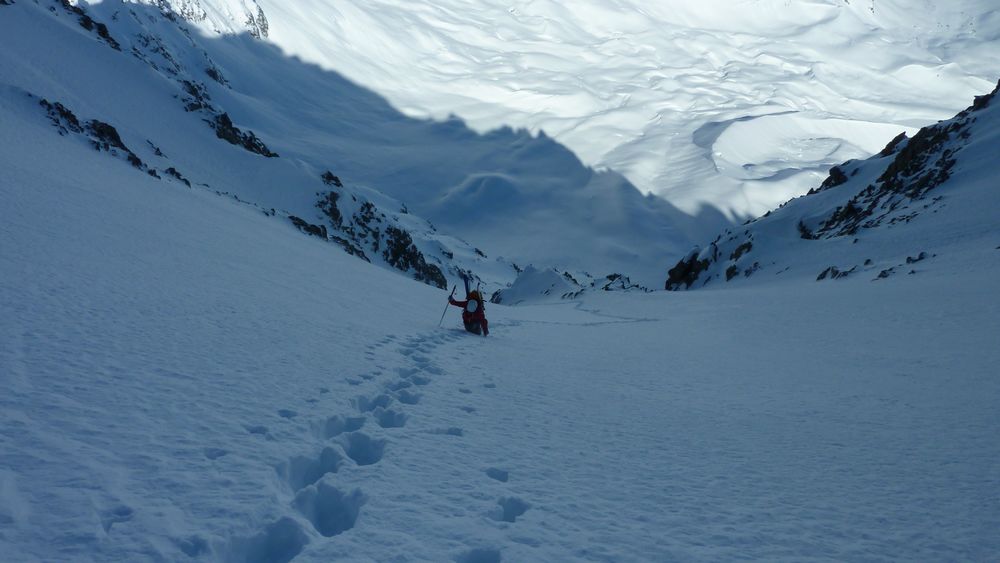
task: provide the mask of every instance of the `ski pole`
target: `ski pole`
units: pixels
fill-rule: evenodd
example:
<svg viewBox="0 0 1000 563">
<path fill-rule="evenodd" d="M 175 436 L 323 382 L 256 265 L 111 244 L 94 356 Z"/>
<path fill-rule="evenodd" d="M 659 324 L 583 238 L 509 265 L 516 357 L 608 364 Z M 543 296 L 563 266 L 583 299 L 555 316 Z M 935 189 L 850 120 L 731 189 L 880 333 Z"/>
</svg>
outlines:
<svg viewBox="0 0 1000 563">
<path fill-rule="evenodd" d="M 448 305 L 450 305 L 450 301 L 454 294 L 457 288 L 457 285 L 455 285 L 449 297 L 449 302 L 446 306 L 444 311 L 442 314 L 438 327 L 441 327 L 444 317 L 446 314 Z"/>
</svg>

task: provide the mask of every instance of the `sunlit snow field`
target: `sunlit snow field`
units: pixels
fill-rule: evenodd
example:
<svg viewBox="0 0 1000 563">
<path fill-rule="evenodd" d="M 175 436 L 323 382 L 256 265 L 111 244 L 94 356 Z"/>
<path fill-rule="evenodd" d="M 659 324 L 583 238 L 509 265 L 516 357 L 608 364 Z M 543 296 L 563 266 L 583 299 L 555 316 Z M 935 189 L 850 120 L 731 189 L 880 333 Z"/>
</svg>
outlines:
<svg viewBox="0 0 1000 563">
<path fill-rule="evenodd" d="M 546 131 L 578 154 L 588 164 L 618 170 L 644 191 L 659 193 L 688 213 L 709 204 L 737 217 L 758 216 L 823 181 L 827 168 L 848 159 L 870 156 L 898 134 L 953 116 L 974 95 L 991 89 L 1000 73 L 1000 10 L 992 0 L 961 0 L 944 3 L 928 0 L 761 0 L 553 1 L 432 1 L 365 0 L 281 2 L 260 0 L 271 21 L 271 40 L 289 52 L 339 72 L 383 95 L 409 115 L 443 117 L 456 113 L 480 131 L 508 124 Z"/>
</svg>

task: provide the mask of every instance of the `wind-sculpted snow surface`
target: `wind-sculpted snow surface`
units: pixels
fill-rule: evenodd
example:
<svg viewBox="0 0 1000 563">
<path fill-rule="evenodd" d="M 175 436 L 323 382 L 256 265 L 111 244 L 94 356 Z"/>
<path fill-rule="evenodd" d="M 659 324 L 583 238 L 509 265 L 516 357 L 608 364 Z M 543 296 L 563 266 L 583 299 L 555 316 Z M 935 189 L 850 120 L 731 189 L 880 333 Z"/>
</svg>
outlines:
<svg viewBox="0 0 1000 563">
<path fill-rule="evenodd" d="M 973 94 L 987 89 L 1000 75 L 1000 10 L 994 0 L 698 0 L 530 0 L 361 0 L 284 2 L 260 0 L 272 22 L 271 39 L 288 50 L 378 91 L 410 115 L 443 117 L 455 112 L 480 131 L 508 124 L 543 130 L 575 151 L 588 164 L 618 170 L 643 190 L 659 193 L 689 213 L 708 205 L 743 218 L 763 213 L 821 181 L 829 167 L 844 160 L 871 156 L 897 134 L 955 114 Z"/>
<path fill-rule="evenodd" d="M 973 105 L 952 119 L 922 129 L 911 138 L 899 136 L 879 154 L 867 160 L 848 161 L 832 169 L 826 181 L 805 196 L 793 200 L 762 218 L 723 232 L 707 246 L 694 249 L 670 270 L 665 289 L 687 289 L 749 281 L 773 282 L 784 278 L 834 280 L 855 276 L 878 282 L 897 275 L 915 275 L 930 270 L 981 269 L 980 262 L 996 261 L 996 241 L 1000 234 L 1000 193 L 995 182 L 1000 170 L 996 158 L 1000 141 L 1000 86 L 990 94 L 977 97 Z"/>
</svg>

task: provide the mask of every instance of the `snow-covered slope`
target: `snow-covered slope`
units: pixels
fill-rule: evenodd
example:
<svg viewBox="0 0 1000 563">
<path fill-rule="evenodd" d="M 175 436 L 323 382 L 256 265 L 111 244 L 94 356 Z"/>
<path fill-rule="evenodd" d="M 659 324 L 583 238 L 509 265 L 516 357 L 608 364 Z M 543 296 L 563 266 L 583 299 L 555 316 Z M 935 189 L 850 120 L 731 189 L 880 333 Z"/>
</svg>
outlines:
<svg viewBox="0 0 1000 563">
<path fill-rule="evenodd" d="M 1000 551 L 999 465 L 1000 263 L 995 166 L 999 101 L 984 97 L 967 113 L 890 148 L 884 157 L 844 164 L 819 193 L 794 201 L 716 246 L 760 263 L 757 273 L 718 292 L 577 292 L 632 285 L 627 277 L 586 276 L 574 268 L 636 263 L 662 276 L 660 260 L 677 243 L 676 210 L 635 190 L 617 174 L 592 172 L 552 139 L 508 130 L 479 135 L 458 122 L 407 119 L 378 97 L 333 74 L 288 57 L 262 40 L 276 29 L 265 0 L 166 0 L 149 3 L 0 0 L 0 522 L 0 562 L 217 561 L 226 563 L 655 561 L 786 560 L 993 560 Z M 467 336 L 453 307 L 439 324 L 447 293 L 375 266 L 379 263 L 438 286 L 431 264 L 452 281 L 458 269 L 474 269 L 497 286 L 520 268 L 523 276 L 498 296 L 514 303 L 545 293 L 576 294 L 573 301 L 513 308 L 489 303 L 490 338 Z M 874 284 L 857 269 L 834 283 L 814 283 L 819 267 L 848 271 L 865 256 L 891 274 Z M 557 263 L 530 268 L 476 249 L 477 238 Z M 468 240 L 446 234 L 435 213 Z M 288 2 L 282 12 L 319 6 Z M 724 263 L 709 263 L 707 272 L 721 276 Z"/>
<path fill-rule="evenodd" d="M 651 285 L 663 267 L 655 261 L 690 246 L 686 233 L 696 221 L 658 198 L 644 196 L 618 174 L 587 169 L 569 150 L 547 137 L 505 128 L 480 135 L 456 119 L 433 121 L 405 117 L 376 94 L 333 73 L 289 56 L 264 40 L 265 16 L 256 16 L 259 7 L 251 2 L 157 2 L 153 5 L 118 1 L 74 4 L 45 0 L 2 5 L 0 32 L 6 40 L 0 55 L 0 86 L 13 111 L 34 113 L 35 120 L 49 122 L 40 100 L 65 109 L 81 123 L 81 132 L 53 121 L 53 137 L 60 126 L 67 135 L 87 143 L 102 136 L 86 127 L 92 120 L 108 126 L 118 140 L 106 146 L 140 161 L 135 175 L 147 173 L 236 197 L 265 211 L 301 219 L 305 230 L 344 239 L 376 262 L 400 262 L 413 276 L 437 283 L 470 269 L 494 290 L 512 280 L 518 265 L 588 270 L 599 276 L 620 271 Z M 338 191 L 340 204 L 373 202 L 375 222 L 346 213 L 343 226 L 328 212 L 331 191 Z M 390 247 L 411 248 L 404 253 L 424 260 L 396 260 Z M 95 153 L 95 163 L 110 165 L 105 156 Z M 407 237 L 393 235 L 392 229 L 405 229 Z M 67 175 L 85 174 L 78 170 L 64 170 Z M 36 101 L 21 103 L 29 93 Z"/>
<path fill-rule="evenodd" d="M 782 279 L 836 280 L 851 277 L 880 281 L 897 275 L 918 274 L 932 269 L 963 274 L 990 270 L 1000 258 L 1000 192 L 996 180 L 1000 171 L 996 158 L 1000 151 L 1000 86 L 990 94 L 978 97 L 973 105 L 952 119 L 924 128 L 911 138 L 899 136 L 879 154 L 867 160 L 852 160 L 837 166 L 819 188 L 742 227 L 726 230 L 707 246 L 696 248 L 670 270 L 666 289 L 684 289 L 735 283 L 767 283 Z"/>
<path fill-rule="evenodd" d="M 367 264 L 233 199 L 152 177 L 70 135 L 59 137 L 26 97 L 0 98 L 0 144 L 4 158 L 0 180 L 0 552 L 3 562 L 218 561 L 227 563 L 656 561 L 785 560 L 991 560 L 999 553 L 1000 403 L 1000 305 L 996 290 L 1000 261 L 982 261 L 980 271 L 956 276 L 940 269 L 883 283 L 749 285 L 722 292 L 587 294 L 581 302 L 511 308 L 489 304 L 490 338 L 464 335 L 454 307 L 438 329 L 446 293 Z"/>
<path fill-rule="evenodd" d="M 270 39 L 284 49 L 378 91 L 410 115 L 441 117 L 456 113 L 481 132 L 504 124 L 544 130 L 581 156 L 585 163 L 621 172 L 643 190 L 661 194 L 692 214 L 705 205 L 742 218 L 757 216 L 816 185 L 836 162 L 872 155 L 896 135 L 954 115 L 975 94 L 989 89 L 1000 74 L 1000 8 L 994 0 L 605 0 L 353 0 L 260 1 L 271 22 Z"/>
</svg>

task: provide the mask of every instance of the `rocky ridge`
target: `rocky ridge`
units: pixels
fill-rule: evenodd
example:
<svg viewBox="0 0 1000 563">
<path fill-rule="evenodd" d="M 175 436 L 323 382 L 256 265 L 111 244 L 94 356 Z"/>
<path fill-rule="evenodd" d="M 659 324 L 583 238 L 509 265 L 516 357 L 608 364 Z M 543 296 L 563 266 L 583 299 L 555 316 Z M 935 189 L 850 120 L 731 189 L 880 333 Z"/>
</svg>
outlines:
<svg viewBox="0 0 1000 563">
<path fill-rule="evenodd" d="M 789 201 L 778 209 L 737 229 L 727 229 L 705 247 L 696 247 L 669 269 L 664 289 L 679 290 L 700 288 L 713 283 L 728 283 L 770 272 L 779 276 L 794 266 L 790 260 L 771 260 L 768 252 L 777 244 L 787 245 L 798 239 L 797 252 L 805 254 L 824 247 L 822 243 L 844 241 L 856 246 L 868 233 L 909 225 L 924 216 L 937 213 L 947 205 L 948 195 L 942 192 L 965 156 L 966 149 L 974 142 L 974 129 L 985 114 L 996 109 L 994 101 L 1000 90 L 1000 84 L 992 93 L 977 97 L 973 104 L 954 118 L 923 128 L 910 139 L 902 134 L 871 159 L 849 161 L 833 168 L 825 181 L 806 195 Z M 873 259 L 856 255 L 856 264 L 827 266 L 815 274 L 817 281 L 841 279 L 870 270 L 874 280 L 884 280 L 909 265 L 935 257 L 923 248 L 915 248 L 898 256 L 898 263 L 877 264 Z"/>
</svg>

